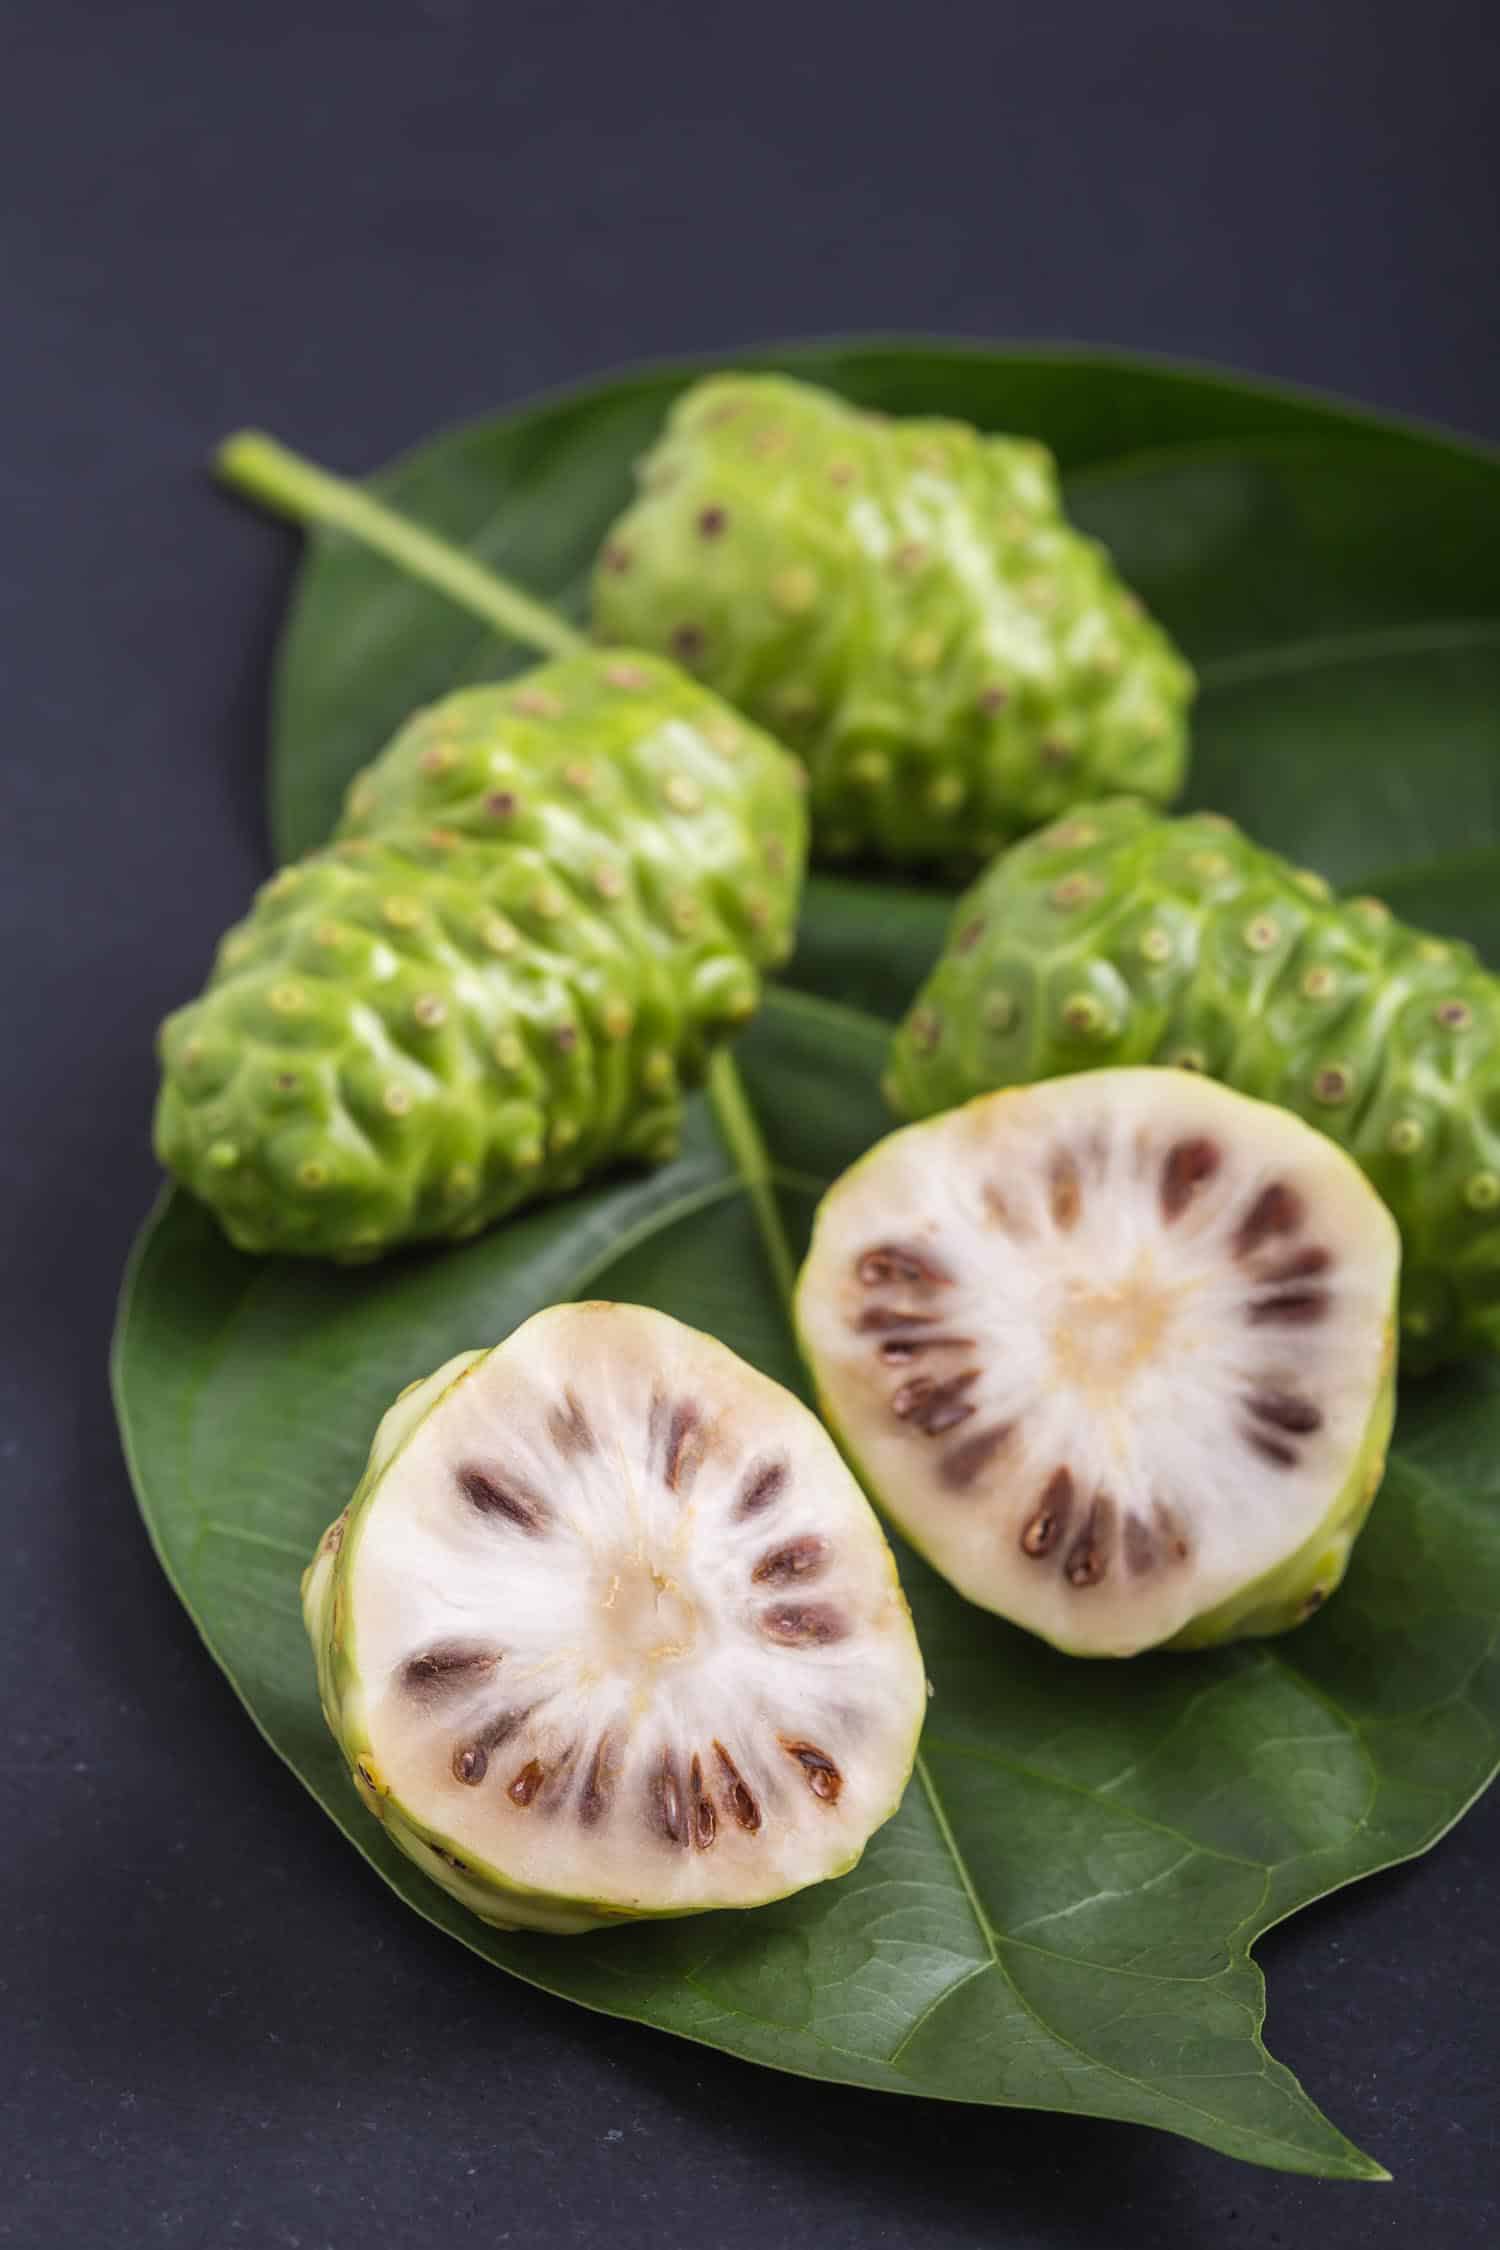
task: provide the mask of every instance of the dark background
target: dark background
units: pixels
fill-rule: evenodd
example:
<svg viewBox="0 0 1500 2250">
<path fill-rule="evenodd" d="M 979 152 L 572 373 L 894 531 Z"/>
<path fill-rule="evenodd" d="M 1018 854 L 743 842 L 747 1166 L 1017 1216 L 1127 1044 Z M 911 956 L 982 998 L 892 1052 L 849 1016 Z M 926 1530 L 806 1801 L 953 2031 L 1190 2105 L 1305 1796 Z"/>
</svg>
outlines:
<svg viewBox="0 0 1500 2250">
<path fill-rule="evenodd" d="M 201 466 L 216 435 L 252 417 L 335 465 L 366 467 L 440 423 L 628 358 L 814 331 L 912 329 L 1097 342 L 1213 358 L 1497 434 L 1497 33 L 1490 0 L 1113 0 L 984 5 L 515 5 L 515 0 L 150 6 L 41 0 L 0 9 L 0 634 L 6 1201 L 0 1808 L 0 2240 L 23 2245 L 579 2246 L 1179 2250 L 1199 2244 L 1477 2246 L 1496 2239 L 1496 1798 L 1434 1854 L 1313 1910 L 1263 1944 L 1273 2047 L 1398 2183 L 1373 2189 L 1283 2179 L 1129 2128 L 811 2088 L 565 2006 L 483 1969 L 388 1896 L 256 1738 L 150 1559 L 119 1460 L 103 1376 L 112 1297 L 127 1242 L 154 1188 L 147 1138 L 155 1019 L 188 993 L 265 861 L 258 793 L 267 667 L 292 541 L 213 494 Z"/>
</svg>

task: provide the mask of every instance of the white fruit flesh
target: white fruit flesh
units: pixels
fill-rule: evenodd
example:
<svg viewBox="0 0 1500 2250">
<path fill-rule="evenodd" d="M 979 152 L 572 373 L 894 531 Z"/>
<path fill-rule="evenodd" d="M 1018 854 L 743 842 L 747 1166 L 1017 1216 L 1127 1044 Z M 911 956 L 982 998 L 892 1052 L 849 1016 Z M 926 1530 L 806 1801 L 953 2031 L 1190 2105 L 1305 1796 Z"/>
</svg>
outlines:
<svg viewBox="0 0 1500 2250">
<path fill-rule="evenodd" d="M 798 1291 L 798 1328 L 827 1413 L 880 1503 L 960 1592 L 1074 1652 L 1123 1655 L 1165 1641 L 1297 1552 L 1358 1480 L 1378 1475 L 1391 1383 L 1391 1321 L 1400 1250 L 1394 1222 L 1350 1159 L 1295 1117 L 1184 1071 L 1128 1069 L 1087 1073 L 991 1095 L 889 1136 L 835 1186 L 823 1203 Z"/>
<path fill-rule="evenodd" d="M 922 1665 L 890 1552 L 864 1497 L 820 1424 L 797 1400 L 708 1337 L 641 1307 L 588 1304 L 554 1308 L 402 1403 L 426 1412 L 376 1447 L 374 1469 L 341 1537 L 308 1575 L 308 1605 L 331 1717 L 368 1799 L 431 1848 L 414 1856 L 497 1922 L 579 1927 L 597 1918 L 757 1903 L 844 1870 L 901 1799 L 926 1701 Z"/>
</svg>

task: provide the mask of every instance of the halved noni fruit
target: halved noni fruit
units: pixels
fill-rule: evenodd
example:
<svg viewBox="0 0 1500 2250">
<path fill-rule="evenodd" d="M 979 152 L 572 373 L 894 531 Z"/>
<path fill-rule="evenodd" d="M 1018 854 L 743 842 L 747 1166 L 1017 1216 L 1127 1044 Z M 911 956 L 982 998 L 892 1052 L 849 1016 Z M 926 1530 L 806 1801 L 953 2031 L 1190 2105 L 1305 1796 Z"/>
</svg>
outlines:
<svg viewBox="0 0 1500 2250">
<path fill-rule="evenodd" d="M 801 1402 L 713 1339 L 648 1308 L 584 1302 L 540 1312 L 492 1350 L 461 1355 L 403 1394 L 381 1422 L 360 1489 L 323 1539 L 302 1587 L 325 1713 L 364 1800 L 402 1850 L 481 1917 L 497 1925 L 573 1932 L 622 1918 L 759 1904 L 846 1871 L 901 1800 L 927 1700 L 923 1666 L 891 1554 L 874 1515 L 824 1429 Z"/>
<path fill-rule="evenodd" d="M 1072 1653 L 1123 1656 L 1166 1642 L 1188 1647 L 1288 1629 L 1312 1613 L 1337 1586 L 1382 1474 L 1394 1405 L 1394 1314 L 1400 1242 L 1390 1214 L 1349 1157 L 1297 1117 L 1185 1071 L 1145 1068 L 1095 1071 L 988 1095 L 887 1137 L 837 1182 L 821 1204 L 797 1296 L 798 1331 L 826 1414 L 879 1504 L 958 1591 Z"/>
</svg>

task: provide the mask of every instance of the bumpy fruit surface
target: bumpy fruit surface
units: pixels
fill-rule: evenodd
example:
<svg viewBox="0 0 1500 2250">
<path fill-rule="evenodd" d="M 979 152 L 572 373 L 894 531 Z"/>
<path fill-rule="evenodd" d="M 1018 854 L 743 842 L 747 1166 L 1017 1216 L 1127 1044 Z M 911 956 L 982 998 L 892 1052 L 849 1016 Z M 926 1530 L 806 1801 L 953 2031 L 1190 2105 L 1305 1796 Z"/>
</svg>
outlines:
<svg viewBox="0 0 1500 2250">
<path fill-rule="evenodd" d="M 1118 801 L 1084 808 L 1001 857 L 958 904 L 945 952 L 896 1036 L 887 1084 L 894 1108 L 911 1118 L 928 1115 L 989 1089 L 1100 1066 L 1154 1061 L 1196 1069 L 1296 1112 L 1350 1151 L 1394 1213 L 1403 1237 L 1402 1346 L 1406 1364 L 1419 1368 L 1464 1351 L 1500 1348 L 1500 983 L 1465 944 L 1407 929 L 1376 899 L 1333 900 L 1323 879 L 1256 846 L 1220 815 L 1165 820 L 1141 805 Z"/>
<path fill-rule="evenodd" d="M 1285 1630 L 1310 1617 L 1337 1588 L 1380 1482 L 1393 1413 L 1398 1232 L 1387 1209 L 1348 1156 L 1298 1118 L 1187 1072 L 1153 1068 L 1088 1073 L 998 1092 L 890 1134 L 837 1182 L 820 1206 L 797 1295 L 797 1325 L 823 1408 L 872 1495 L 959 1591 L 1074 1654 L 1126 1655 L 1159 1645 L 1195 1648 Z"/>
<path fill-rule="evenodd" d="M 662 1160 L 676 1148 L 681 1089 L 701 1076 L 711 1046 L 755 1012 L 762 968 L 784 959 L 792 939 L 804 848 L 803 776 L 793 759 L 673 667 L 652 658 L 589 653 L 540 668 L 511 684 L 465 690 L 417 715 L 351 788 L 337 840 L 267 882 L 247 919 L 223 940 L 207 991 L 164 1024 L 156 1144 L 163 1164 L 213 1208 L 239 1248 L 327 1257 L 366 1257 L 404 1241 L 471 1235 L 526 1200 L 568 1189 L 613 1159 Z"/>
<path fill-rule="evenodd" d="M 894 862 L 973 860 L 1085 798 L 1122 790 L 1169 802 L 1182 782 L 1192 673 L 1116 576 L 1104 550 L 1065 522 L 1052 458 L 1040 445 L 940 420 L 894 420 L 860 411 L 818 388 L 782 378 L 727 375 L 697 384 L 678 401 L 662 438 L 641 466 L 642 493 L 604 541 L 594 580 L 594 617 L 603 635 L 668 651 L 803 755 L 810 769 L 815 842 L 824 857 L 872 855 Z"/>
<path fill-rule="evenodd" d="M 492 1351 L 462 1354 L 402 1395 L 380 1424 L 361 1486 L 321 1543 L 302 1585 L 325 1715 L 361 1796 L 402 1851 L 479 1916 L 500 1926 L 571 1932 L 629 1917 L 758 1904 L 846 1871 L 902 1799 L 926 1705 L 925 1673 L 891 1554 L 868 1504 L 826 1432 L 803 1404 L 712 1339 L 642 1307 L 585 1302 L 541 1312 Z"/>
</svg>

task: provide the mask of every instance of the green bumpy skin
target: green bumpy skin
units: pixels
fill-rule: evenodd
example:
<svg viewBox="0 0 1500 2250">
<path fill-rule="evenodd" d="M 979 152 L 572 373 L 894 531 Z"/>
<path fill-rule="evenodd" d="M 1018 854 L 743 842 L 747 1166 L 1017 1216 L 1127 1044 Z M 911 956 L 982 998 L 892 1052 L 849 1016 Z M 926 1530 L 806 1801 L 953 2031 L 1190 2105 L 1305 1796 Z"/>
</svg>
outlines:
<svg viewBox="0 0 1500 2250">
<path fill-rule="evenodd" d="M 403 1242 L 472 1235 L 524 1202 L 565 1191 L 613 1160 L 664 1161 L 677 1147 L 682 1089 L 701 1079 L 712 1046 L 754 1014 L 763 970 L 787 957 L 793 938 L 805 843 L 804 776 L 793 759 L 668 663 L 592 651 L 539 668 L 513 683 L 467 689 L 416 715 L 351 787 L 335 843 L 272 877 L 247 918 L 222 941 L 207 991 L 164 1023 L 156 1143 L 161 1162 L 214 1212 L 241 1249 L 337 1258 L 370 1257 Z"/>
<path fill-rule="evenodd" d="M 663 437 L 641 465 L 641 495 L 605 538 L 594 578 L 593 614 L 601 636 L 669 652 L 803 756 L 809 768 L 815 842 L 822 856 L 908 863 L 974 860 L 1085 799 L 1122 791 L 1170 802 L 1183 781 L 1193 674 L 1117 577 L 1103 548 L 1067 525 L 1051 456 L 1034 441 L 985 436 L 958 421 L 886 419 L 787 378 L 727 375 L 696 384 L 675 405 Z"/>
<path fill-rule="evenodd" d="M 1351 1153 L 1391 1209 L 1403 1238 L 1402 1361 L 1419 1370 L 1468 1351 L 1500 1349 L 1500 984 L 1466 944 L 1407 929 L 1375 898 L 1334 901 L 1325 880 L 1258 847 L 1220 815 L 1165 819 L 1141 804 L 1116 800 L 1084 808 L 1001 857 L 958 903 L 946 948 L 894 1040 L 885 1090 L 895 1110 L 913 1119 L 950 1107 L 986 1090 L 1106 1065 L 1157 1063 L 1193 1068 L 1296 1112 Z"/>
</svg>

